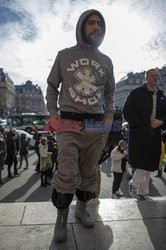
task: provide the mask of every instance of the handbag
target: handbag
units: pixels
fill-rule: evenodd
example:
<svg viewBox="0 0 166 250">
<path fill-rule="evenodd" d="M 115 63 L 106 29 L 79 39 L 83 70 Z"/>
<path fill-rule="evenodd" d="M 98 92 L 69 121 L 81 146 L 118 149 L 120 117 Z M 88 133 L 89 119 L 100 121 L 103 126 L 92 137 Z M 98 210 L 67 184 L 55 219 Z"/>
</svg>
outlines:
<svg viewBox="0 0 166 250">
<path fill-rule="evenodd" d="M 53 166 L 51 156 L 49 153 L 47 156 L 42 158 L 41 161 L 42 159 L 42 171 L 45 171 L 51 168 L 52 168 L 52 164 Z"/>
</svg>

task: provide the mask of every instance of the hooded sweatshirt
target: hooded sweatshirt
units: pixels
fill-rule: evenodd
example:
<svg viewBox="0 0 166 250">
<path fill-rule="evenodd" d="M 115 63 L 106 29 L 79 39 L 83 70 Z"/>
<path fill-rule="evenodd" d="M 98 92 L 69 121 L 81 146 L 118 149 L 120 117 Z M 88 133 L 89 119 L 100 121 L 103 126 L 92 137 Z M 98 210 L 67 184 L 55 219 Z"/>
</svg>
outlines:
<svg viewBox="0 0 166 250">
<path fill-rule="evenodd" d="M 80 114 L 104 114 L 104 116 L 112 118 L 114 109 L 114 93 L 115 85 L 112 62 L 109 57 L 99 51 L 97 46 L 91 47 L 87 47 L 82 35 L 82 28 L 85 21 L 90 15 L 95 14 L 99 15 L 102 21 L 102 32 L 98 46 L 101 44 L 105 34 L 105 22 L 101 13 L 95 10 L 88 10 L 81 15 L 78 21 L 76 29 L 76 34 L 77 44 L 76 46 L 59 51 L 52 68 L 47 80 L 48 85 L 46 98 L 48 110 L 51 116 L 57 115 L 58 107 L 58 101 L 59 103 L 59 108 L 61 112 L 72 112 Z"/>
</svg>

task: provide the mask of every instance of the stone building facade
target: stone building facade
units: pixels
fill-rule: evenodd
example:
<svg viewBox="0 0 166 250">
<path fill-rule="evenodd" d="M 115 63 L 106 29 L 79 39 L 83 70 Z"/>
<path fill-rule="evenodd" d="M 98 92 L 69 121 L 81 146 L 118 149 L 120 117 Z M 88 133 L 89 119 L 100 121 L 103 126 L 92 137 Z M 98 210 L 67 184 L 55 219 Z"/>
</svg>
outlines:
<svg viewBox="0 0 166 250">
<path fill-rule="evenodd" d="M 15 106 L 15 98 L 16 94 L 14 84 L 12 80 L 10 78 L 6 72 L 5 74 L 2 68 L 0 68 L 0 116 L 1 118 L 5 118 L 5 117 L 9 116 L 14 113 L 16 109 Z"/>
<path fill-rule="evenodd" d="M 24 113 L 28 113 L 45 114 L 47 113 L 46 106 L 45 106 L 43 94 L 41 88 L 37 85 L 32 84 L 32 83 L 29 79 L 25 84 L 19 85 L 15 85 L 16 91 L 16 110 L 18 114 Z"/>
<path fill-rule="evenodd" d="M 43 94 L 41 88 L 37 85 L 32 84 L 32 82 L 28 80 L 25 84 L 18 85 L 14 85 L 14 83 L 10 78 L 7 73 L 4 72 L 2 68 L 0 68 L 0 118 L 4 118 L 8 117 L 12 115 L 25 113 L 48 114 L 44 100 Z"/>
</svg>

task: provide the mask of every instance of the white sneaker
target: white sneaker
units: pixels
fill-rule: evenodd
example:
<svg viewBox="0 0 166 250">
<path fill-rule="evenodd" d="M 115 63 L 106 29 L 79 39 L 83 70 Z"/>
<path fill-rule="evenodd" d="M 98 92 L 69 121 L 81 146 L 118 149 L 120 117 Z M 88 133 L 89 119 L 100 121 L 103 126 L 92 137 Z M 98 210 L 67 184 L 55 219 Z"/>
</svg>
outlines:
<svg viewBox="0 0 166 250">
<path fill-rule="evenodd" d="M 119 190 L 115 192 L 117 194 L 115 195 L 121 196 L 125 195 Z"/>
</svg>

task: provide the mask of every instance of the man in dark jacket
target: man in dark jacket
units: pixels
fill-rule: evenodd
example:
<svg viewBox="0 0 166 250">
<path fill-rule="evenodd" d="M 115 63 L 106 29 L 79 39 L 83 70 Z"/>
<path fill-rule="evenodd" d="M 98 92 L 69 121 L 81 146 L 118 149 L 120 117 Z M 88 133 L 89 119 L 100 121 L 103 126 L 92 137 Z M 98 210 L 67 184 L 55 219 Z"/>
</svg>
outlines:
<svg viewBox="0 0 166 250">
<path fill-rule="evenodd" d="M 129 184 L 129 191 L 132 197 L 136 196 L 141 199 L 145 199 L 147 194 L 149 193 L 149 185 L 150 175 L 154 170 L 158 170 L 160 157 L 161 147 L 161 132 L 162 126 L 164 126 L 166 122 L 166 98 L 163 94 L 161 90 L 158 89 L 158 73 L 156 69 L 151 69 L 146 72 L 146 83 L 135 89 L 130 93 L 125 104 L 123 112 L 124 113 L 124 117 L 129 124 L 129 162 L 132 167 L 136 169 L 131 180 Z"/>
</svg>

